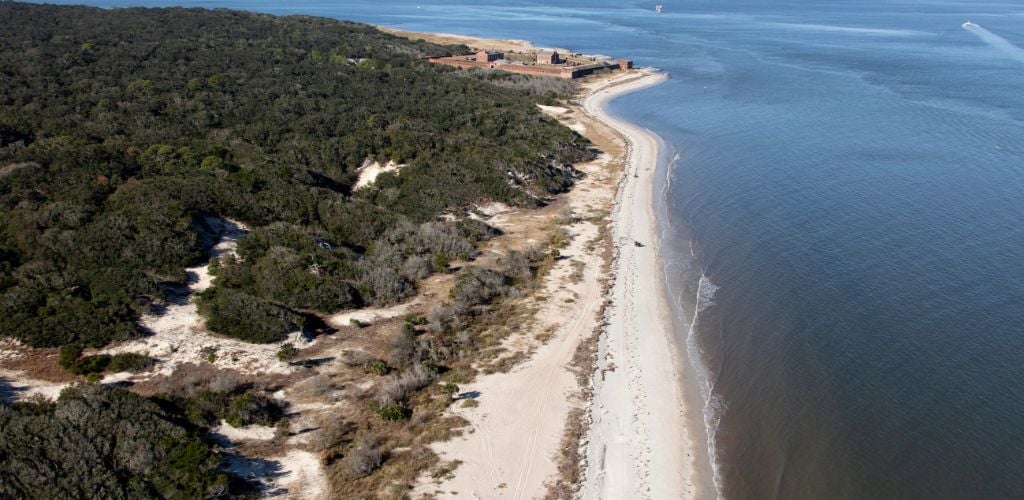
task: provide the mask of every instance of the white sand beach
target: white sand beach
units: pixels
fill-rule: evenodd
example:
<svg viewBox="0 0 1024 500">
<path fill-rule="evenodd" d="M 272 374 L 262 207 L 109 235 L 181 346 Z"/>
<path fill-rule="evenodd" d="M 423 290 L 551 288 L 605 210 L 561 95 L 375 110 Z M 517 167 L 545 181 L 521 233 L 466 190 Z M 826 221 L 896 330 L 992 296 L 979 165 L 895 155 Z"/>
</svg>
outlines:
<svg viewBox="0 0 1024 500">
<path fill-rule="evenodd" d="M 584 99 L 585 109 L 622 134 L 627 142 L 628 161 L 615 201 L 612 235 L 616 253 L 612 269 L 614 281 L 610 291 L 610 304 L 606 312 L 606 325 L 598 346 L 598 363 L 590 412 L 591 422 L 586 441 L 587 466 L 581 493 L 582 498 L 694 498 L 707 496 L 709 489 L 698 477 L 697 457 L 704 457 L 703 446 L 688 428 L 688 412 L 701 410 L 687 407 L 683 385 L 685 354 L 674 338 L 669 307 L 664 289 L 663 269 L 659 256 L 658 223 L 653 202 L 653 185 L 659 150 L 658 140 L 646 130 L 608 114 L 604 105 L 617 96 L 661 82 L 666 76 L 657 75 L 597 90 Z"/>
</svg>

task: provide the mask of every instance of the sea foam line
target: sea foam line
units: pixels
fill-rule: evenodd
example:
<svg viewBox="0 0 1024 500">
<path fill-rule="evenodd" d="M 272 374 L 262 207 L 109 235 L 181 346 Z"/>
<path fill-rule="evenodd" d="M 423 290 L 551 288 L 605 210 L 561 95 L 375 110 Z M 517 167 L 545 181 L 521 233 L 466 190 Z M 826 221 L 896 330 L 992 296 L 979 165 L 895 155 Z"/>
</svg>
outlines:
<svg viewBox="0 0 1024 500">
<path fill-rule="evenodd" d="M 712 480 L 719 499 L 723 498 L 722 493 L 722 477 L 716 452 L 715 439 L 721 420 L 721 414 L 727 409 L 724 399 L 714 393 L 712 375 L 701 354 L 696 338 L 696 328 L 700 313 L 714 305 L 715 293 L 720 289 L 703 273 L 698 282 L 693 316 L 690 324 L 686 342 L 688 355 L 701 383 L 701 391 L 705 401 L 703 412 L 705 426 L 707 434 L 707 449 L 712 471 Z"/>
<path fill-rule="evenodd" d="M 723 398 L 713 393 L 713 386 L 710 369 L 704 361 L 696 340 L 696 326 L 700 313 L 714 305 L 715 294 L 719 289 L 703 272 L 699 279 L 695 296 L 694 309 L 685 340 L 687 356 L 697 378 L 699 390 L 704 401 L 704 407 L 702 411 L 707 439 L 706 447 L 708 460 L 711 468 L 712 482 L 717 498 L 723 498 L 721 473 L 719 469 L 714 442 L 715 435 L 719 427 L 720 417 L 726 406 Z M 672 183 L 672 172 L 676 164 L 683 158 L 677 151 L 668 163 L 665 172 L 665 181 L 661 196 L 664 204 L 661 208 L 664 220 L 668 222 L 667 203 Z M 695 241 L 691 236 L 688 243 L 689 257 L 696 258 Z M 677 295 L 672 298 L 675 304 L 682 304 L 681 298 Z M 674 287 L 666 281 L 666 287 L 671 295 Z M 667 272 L 667 267 L 671 259 L 662 262 L 666 263 L 666 278 L 674 273 Z M 666 235 L 663 231 L 662 239 L 664 242 Z M 667 226 L 662 231 L 670 230 Z"/>
</svg>

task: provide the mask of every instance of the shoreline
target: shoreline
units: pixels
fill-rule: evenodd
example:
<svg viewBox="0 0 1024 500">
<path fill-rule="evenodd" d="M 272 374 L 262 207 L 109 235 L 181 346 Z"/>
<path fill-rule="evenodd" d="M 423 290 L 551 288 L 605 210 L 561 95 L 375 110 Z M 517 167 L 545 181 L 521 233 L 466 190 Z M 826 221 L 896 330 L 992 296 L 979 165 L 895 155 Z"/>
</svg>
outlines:
<svg viewBox="0 0 1024 500">
<path fill-rule="evenodd" d="M 663 82 L 668 77 L 657 74 L 657 79 L 642 79 L 601 89 L 586 95 L 583 109 L 618 132 L 627 142 L 627 165 L 616 193 L 612 219 L 612 243 L 617 249 L 611 272 L 614 282 L 609 292 L 610 304 L 605 315 L 605 327 L 598 345 L 598 365 L 594 374 L 590 416 L 591 424 L 586 439 L 587 467 L 581 490 L 582 498 L 702 498 L 717 495 L 711 478 L 706 476 L 711 464 L 700 429 L 693 428 L 703 410 L 688 396 L 687 379 L 693 375 L 685 349 L 676 337 L 674 317 L 665 284 L 665 271 L 660 254 L 660 228 L 654 190 L 661 144 L 656 136 L 641 127 L 609 114 L 605 106 L 617 97 Z"/>
<path fill-rule="evenodd" d="M 525 329 L 552 329 L 552 338 L 530 348 L 528 358 L 510 372 L 482 375 L 464 388 L 480 393 L 479 406 L 455 409 L 451 412 L 467 421 L 467 433 L 432 446 L 444 461 L 459 462 L 445 479 L 433 481 L 423 476 L 414 491 L 419 495 L 488 498 L 520 498 L 576 496 L 584 498 L 716 498 L 700 395 L 685 340 L 679 338 L 661 253 L 661 226 L 655 191 L 662 145 L 656 134 L 610 114 L 605 106 L 617 97 L 665 82 L 669 76 L 646 68 L 581 80 L 581 91 L 565 108 L 541 110 L 565 124 L 576 123 L 580 132 L 606 153 L 604 159 L 577 165 L 588 174 L 563 199 L 564 205 L 582 214 L 597 208 L 604 213 L 602 229 L 587 223 L 565 226 L 572 233 L 572 242 L 562 255 L 586 264 L 581 283 L 565 283 L 567 274 L 555 267 L 539 295 L 547 299 Z M 461 42 L 473 47 L 534 47 L 523 40 L 494 40 L 460 35 L 414 32 L 382 27 L 393 34 L 437 42 Z M 600 250 L 584 250 L 584 240 L 593 238 Z M 571 291 L 572 303 L 559 304 L 565 291 Z M 506 346 L 522 343 L 523 339 L 510 338 Z"/>
</svg>

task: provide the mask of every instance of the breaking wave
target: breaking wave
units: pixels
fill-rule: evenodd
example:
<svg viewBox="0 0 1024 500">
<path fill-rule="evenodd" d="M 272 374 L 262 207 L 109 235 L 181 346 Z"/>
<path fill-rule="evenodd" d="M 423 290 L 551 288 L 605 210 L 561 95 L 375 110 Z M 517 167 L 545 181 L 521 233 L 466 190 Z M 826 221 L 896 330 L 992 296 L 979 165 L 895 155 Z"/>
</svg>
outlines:
<svg viewBox="0 0 1024 500">
<path fill-rule="evenodd" d="M 702 274 L 699 280 L 696 294 L 695 309 L 686 339 L 688 357 L 698 376 L 701 391 L 704 402 L 703 414 L 707 437 L 707 451 L 711 462 L 712 476 L 716 491 L 720 499 L 722 490 L 722 478 L 716 454 L 716 435 L 720 425 L 721 417 L 727 406 L 723 398 L 714 392 L 714 378 L 708 367 L 697 341 L 696 330 L 701 312 L 705 311 L 715 304 L 714 299 L 719 287 L 711 282 L 707 276 Z"/>
</svg>

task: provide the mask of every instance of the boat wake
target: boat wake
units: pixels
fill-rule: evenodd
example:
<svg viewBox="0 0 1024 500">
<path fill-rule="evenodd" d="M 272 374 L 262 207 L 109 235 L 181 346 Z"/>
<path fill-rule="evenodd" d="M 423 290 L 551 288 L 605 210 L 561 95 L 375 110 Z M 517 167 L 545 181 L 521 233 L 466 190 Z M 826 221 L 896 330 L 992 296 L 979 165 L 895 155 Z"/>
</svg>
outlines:
<svg viewBox="0 0 1024 500">
<path fill-rule="evenodd" d="M 1024 49 L 1015 45 L 1004 38 L 968 20 L 961 27 L 975 35 L 988 45 L 998 50 L 1013 59 L 1024 64 Z"/>
</svg>

